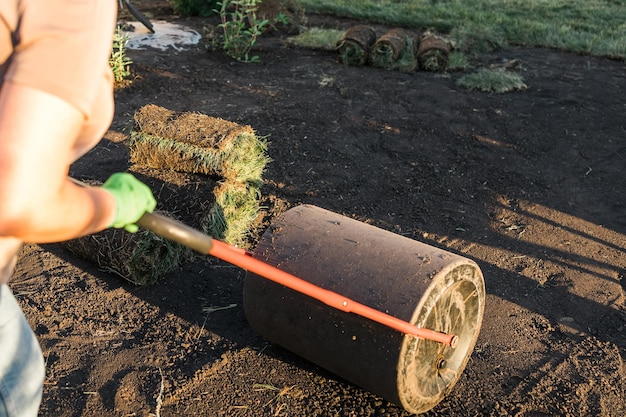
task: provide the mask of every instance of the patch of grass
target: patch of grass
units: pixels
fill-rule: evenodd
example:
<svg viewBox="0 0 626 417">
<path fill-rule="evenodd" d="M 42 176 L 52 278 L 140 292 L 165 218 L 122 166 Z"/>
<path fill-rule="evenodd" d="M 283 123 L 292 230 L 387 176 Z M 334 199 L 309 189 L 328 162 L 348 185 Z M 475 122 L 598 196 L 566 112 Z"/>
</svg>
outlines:
<svg viewBox="0 0 626 417">
<path fill-rule="evenodd" d="M 448 58 L 448 65 L 446 69 L 448 71 L 462 71 L 466 70 L 471 67 L 466 55 L 459 51 L 452 51 Z"/>
<path fill-rule="evenodd" d="M 316 49 L 332 51 L 335 50 L 338 41 L 342 39 L 346 32 L 346 31 L 334 29 L 328 29 L 316 27 L 312 27 L 297 35 L 287 38 L 287 43 L 294 46 L 312 49 Z"/>
<path fill-rule="evenodd" d="M 474 73 L 463 76 L 457 81 L 457 85 L 464 88 L 475 91 L 479 91 L 495 93 L 505 93 L 517 90 L 525 90 L 527 87 L 520 75 L 501 69 L 492 70 L 490 69 L 482 69 Z"/>
<path fill-rule="evenodd" d="M 450 36 L 454 44 L 455 49 L 470 55 L 478 55 L 503 48 L 508 44 L 504 34 L 496 28 L 474 24 L 465 24 L 456 28 L 451 31 Z"/>
<path fill-rule="evenodd" d="M 453 0 L 300 0 L 308 13 L 327 13 L 395 26 L 425 28 L 448 33 L 462 25 L 472 28 L 481 28 L 487 33 L 501 35 L 504 42 L 517 45 L 547 47 L 581 53 L 624 59 L 626 55 L 626 26 L 624 22 L 624 6 L 622 1 L 608 0 L 476 0 L 470 2 Z"/>
<path fill-rule="evenodd" d="M 67 241 L 62 243 L 64 247 L 79 257 L 92 261 L 107 271 L 115 274 L 137 285 L 153 284 L 170 272 L 175 270 L 191 255 L 191 251 L 182 245 L 163 238 L 147 230 L 142 230 L 133 234 L 117 229 L 107 229 L 98 233 Z"/>
</svg>

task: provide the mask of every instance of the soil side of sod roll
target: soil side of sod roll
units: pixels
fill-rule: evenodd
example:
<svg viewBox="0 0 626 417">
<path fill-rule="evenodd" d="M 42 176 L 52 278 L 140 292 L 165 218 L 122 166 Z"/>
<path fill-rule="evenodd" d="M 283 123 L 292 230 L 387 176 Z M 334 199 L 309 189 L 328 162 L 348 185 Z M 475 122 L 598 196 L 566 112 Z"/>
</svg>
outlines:
<svg viewBox="0 0 626 417">
<path fill-rule="evenodd" d="M 243 134 L 249 134 L 254 135 L 254 130 L 248 125 L 243 126 L 230 121 L 193 112 L 176 112 L 153 104 L 149 104 L 142 107 L 134 113 L 134 130 L 148 135 L 160 137 L 208 148 L 213 148 L 224 151 L 235 142 L 236 138 Z"/>
</svg>

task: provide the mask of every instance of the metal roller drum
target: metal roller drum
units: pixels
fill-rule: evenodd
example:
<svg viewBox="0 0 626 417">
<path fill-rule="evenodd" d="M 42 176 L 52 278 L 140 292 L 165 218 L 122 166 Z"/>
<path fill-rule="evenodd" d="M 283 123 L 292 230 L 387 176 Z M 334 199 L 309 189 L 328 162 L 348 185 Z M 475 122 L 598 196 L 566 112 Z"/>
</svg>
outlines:
<svg viewBox="0 0 626 417">
<path fill-rule="evenodd" d="M 249 323 L 260 335 L 342 378 L 416 414 L 431 410 L 450 392 L 465 368 L 478 337 L 482 322 L 485 298 L 484 279 L 478 266 L 471 260 L 314 206 L 302 205 L 286 211 L 264 234 L 251 256 L 320 287 L 343 295 L 353 300 L 420 327 L 458 336 L 455 347 L 405 334 L 360 316 L 335 309 L 319 301 L 250 272 L 246 274 L 244 289 L 244 307 Z"/>
</svg>

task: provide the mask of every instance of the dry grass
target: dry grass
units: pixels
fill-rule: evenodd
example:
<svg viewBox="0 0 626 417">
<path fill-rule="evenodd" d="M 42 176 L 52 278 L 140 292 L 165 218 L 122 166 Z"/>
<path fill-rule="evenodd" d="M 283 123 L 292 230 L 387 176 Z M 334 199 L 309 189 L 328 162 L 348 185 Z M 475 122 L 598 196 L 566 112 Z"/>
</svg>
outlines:
<svg viewBox="0 0 626 417">
<path fill-rule="evenodd" d="M 117 275 L 137 285 L 142 285 L 154 283 L 172 271 L 178 269 L 186 257 L 190 256 L 190 250 L 176 243 L 167 240 L 148 231 L 141 231 L 135 234 L 131 234 L 119 229 L 108 229 L 99 233 L 68 241 L 63 243 L 66 248 L 76 255 L 93 262 L 106 271 Z"/>
</svg>

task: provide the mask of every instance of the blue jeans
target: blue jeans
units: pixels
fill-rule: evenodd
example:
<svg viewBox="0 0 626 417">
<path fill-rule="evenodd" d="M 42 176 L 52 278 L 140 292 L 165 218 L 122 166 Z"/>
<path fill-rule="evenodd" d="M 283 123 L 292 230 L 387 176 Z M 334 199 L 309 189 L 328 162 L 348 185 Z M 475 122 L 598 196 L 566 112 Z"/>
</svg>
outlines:
<svg viewBox="0 0 626 417">
<path fill-rule="evenodd" d="M 4 283 L 0 288 L 0 417 L 36 417 L 41 400 L 45 370 L 43 357 L 38 342 L 21 309 L 8 286 Z"/>
</svg>

